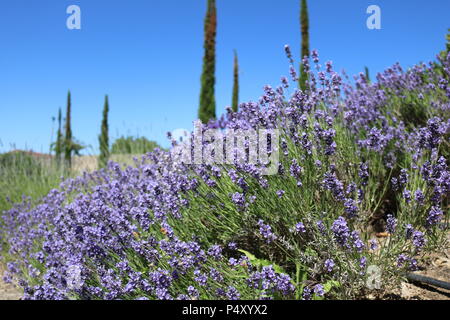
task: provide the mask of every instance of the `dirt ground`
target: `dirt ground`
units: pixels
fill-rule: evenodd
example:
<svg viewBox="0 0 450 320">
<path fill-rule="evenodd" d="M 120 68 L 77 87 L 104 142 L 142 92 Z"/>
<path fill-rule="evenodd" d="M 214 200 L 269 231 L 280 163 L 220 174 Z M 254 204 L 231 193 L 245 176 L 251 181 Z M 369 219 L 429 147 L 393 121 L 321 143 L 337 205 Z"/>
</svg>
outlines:
<svg viewBox="0 0 450 320">
<path fill-rule="evenodd" d="M 385 295 L 383 298 L 388 299 L 424 300 L 450 300 L 450 290 L 448 290 L 421 283 L 417 283 L 403 282 L 400 290 Z M 423 269 L 414 273 L 425 276 L 447 282 L 450 282 L 450 248 L 448 247 L 441 252 L 430 255 L 426 264 L 421 266 Z M 450 231 L 447 236 L 447 237 L 450 242 Z"/>
<path fill-rule="evenodd" d="M 22 294 L 21 290 L 13 285 L 4 283 L 3 279 L 4 269 L 3 265 L 0 264 L 0 300 L 18 300 L 21 298 Z"/>
<path fill-rule="evenodd" d="M 418 283 L 407 283 L 403 282 L 401 290 L 399 299 L 416 300 L 450 300 L 450 290 L 447 290 L 429 285 Z M 450 282 L 450 261 L 448 258 L 440 257 L 436 257 L 429 268 L 425 270 L 416 273 L 422 275 L 444 281 Z"/>
</svg>

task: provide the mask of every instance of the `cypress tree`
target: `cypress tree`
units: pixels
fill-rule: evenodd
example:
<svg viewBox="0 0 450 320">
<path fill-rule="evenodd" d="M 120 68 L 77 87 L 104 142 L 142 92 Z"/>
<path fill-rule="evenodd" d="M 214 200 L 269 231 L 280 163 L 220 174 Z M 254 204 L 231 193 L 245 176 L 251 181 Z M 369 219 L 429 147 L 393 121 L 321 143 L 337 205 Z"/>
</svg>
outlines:
<svg viewBox="0 0 450 320">
<path fill-rule="evenodd" d="M 369 70 L 367 66 L 365 66 L 365 77 L 368 83 L 372 82 L 370 81 L 370 77 Z"/>
<path fill-rule="evenodd" d="M 72 132 L 71 127 L 71 95 L 70 91 L 68 92 L 67 103 L 66 117 L 65 136 L 64 147 L 65 159 L 65 163 L 66 165 L 70 170 L 71 166 L 71 158 L 73 146 Z"/>
<path fill-rule="evenodd" d="M 103 112 L 103 117 L 101 127 L 101 133 L 99 136 L 99 143 L 100 149 L 99 164 L 100 168 L 105 168 L 109 158 L 109 145 L 108 124 L 108 120 L 109 106 L 108 95 L 106 95 L 105 100 Z"/>
<path fill-rule="evenodd" d="M 449 53 L 450 51 L 450 27 L 448 30 L 448 33 L 446 37 L 447 41 L 446 48 L 447 46 L 447 53 Z"/>
<path fill-rule="evenodd" d="M 305 57 L 309 57 L 310 53 L 309 44 L 309 22 L 307 5 L 306 0 L 302 0 L 301 5 L 300 19 L 301 25 L 301 34 L 302 38 L 301 51 L 301 60 Z M 308 75 L 305 71 L 304 65 L 302 61 L 300 64 L 300 69 L 299 86 L 304 92 L 307 88 L 308 83 Z"/>
<path fill-rule="evenodd" d="M 61 108 L 59 108 L 58 117 L 58 124 L 57 139 L 55 148 L 55 152 L 56 162 L 59 168 L 61 161 L 61 157 L 63 145 L 62 125 L 62 115 Z"/>
<path fill-rule="evenodd" d="M 239 96 L 239 73 L 238 58 L 237 53 L 238 52 L 234 51 L 234 78 L 233 87 L 232 106 L 232 110 L 235 112 L 239 111 L 238 110 Z"/>
<path fill-rule="evenodd" d="M 206 123 L 211 119 L 215 119 L 216 116 L 215 111 L 215 99 L 214 95 L 215 77 L 215 48 L 216 38 L 217 20 L 215 0 L 208 0 L 208 6 L 204 24 L 204 50 L 203 67 L 201 79 L 201 85 L 200 104 L 198 114 L 199 119 L 204 123 Z"/>
</svg>

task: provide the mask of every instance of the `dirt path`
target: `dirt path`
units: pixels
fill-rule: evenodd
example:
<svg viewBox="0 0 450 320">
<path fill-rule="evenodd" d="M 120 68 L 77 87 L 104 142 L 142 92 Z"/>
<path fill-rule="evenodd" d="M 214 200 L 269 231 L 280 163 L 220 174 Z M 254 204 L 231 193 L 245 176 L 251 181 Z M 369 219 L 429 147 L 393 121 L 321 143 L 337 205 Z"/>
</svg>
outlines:
<svg viewBox="0 0 450 320">
<path fill-rule="evenodd" d="M 416 300 L 450 300 L 450 290 L 447 290 L 429 285 L 420 283 L 402 283 L 401 294 L 401 299 Z M 436 279 L 448 282 L 450 281 L 450 267 L 448 258 L 444 263 L 441 259 L 436 259 L 434 263 L 437 263 L 426 270 L 417 272 L 418 274 L 430 277 Z"/>
<path fill-rule="evenodd" d="M 13 286 L 13 285 L 5 283 L 3 280 L 4 267 L 0 264 L 0 300 L 19 300 L 22 296 L 22 294 L 19 288 Z"/>
<path fill-rule="evenodd" d="M 429 300 L 450 300 L 450 290 L 447 290 L 429 285 L 418 283 L 404 283 L 402 285 L 401 294 L 402 298 L 406 299 Z M 443 281 L 450 282 L 450 249 L 447 248 L 442 254 L 437 254 L 430 257 L 430 261 L 424 270 L 415 273 Z"/>
<path fill-rule="evenodd" d="M 390 294 L 388 294 L 383 298 L 390 299 L 423 300 L 450 300 L 450 290 L 446 290 L 441 288 L 421 283 L 403 282 L 399 290 Z M 414 273 L 447 282 L 450 282 L 450 247 L 446 247 L 442 252 L 431 254 L 428 258 L 427 263 L 421 266 L 423 269 Z M 450 231 L 447 237 L 450 244 Z"/>
</svg>

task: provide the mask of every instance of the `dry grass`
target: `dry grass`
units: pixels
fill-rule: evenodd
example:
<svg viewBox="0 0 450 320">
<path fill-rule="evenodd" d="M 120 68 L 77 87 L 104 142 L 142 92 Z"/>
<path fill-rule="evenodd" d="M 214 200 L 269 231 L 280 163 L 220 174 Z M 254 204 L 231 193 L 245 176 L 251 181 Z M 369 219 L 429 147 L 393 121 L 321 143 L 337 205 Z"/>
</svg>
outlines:
<svg viewBox="0 0 450 320">
<path fill-rule="evenodd" d="M 98 169 L 98 156 L 77 156 L 73 157 L 72 162 L 72 169 L 76 174 L 80 174 L 86 171 L 88 172 L 92 172 Z M 118 154 L 120 155 L 111 155 L 110 160 L 118 163 L 124 166 L 134 166 L 133 158 L 139 158 L 143 155 L 141 155 Z"/>
</svg>

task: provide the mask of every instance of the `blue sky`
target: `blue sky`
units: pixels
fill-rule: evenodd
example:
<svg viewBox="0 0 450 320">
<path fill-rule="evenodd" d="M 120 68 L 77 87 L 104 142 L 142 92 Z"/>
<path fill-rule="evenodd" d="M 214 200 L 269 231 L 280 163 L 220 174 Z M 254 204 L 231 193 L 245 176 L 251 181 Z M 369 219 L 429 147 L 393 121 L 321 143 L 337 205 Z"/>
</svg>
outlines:
<svg viewBox="0 0 450 320">
<path fill-rule="evenodd" d="M 74 136 L 91 147 L 84 153 L 97 153 L 98 139 L 104 95 L 110 96 L 110 135 L 112 139 L 122 135 L 145 136 L 167 146 L 166 132 L 179 128 L 191 129 L 198 108 L 203 47 L 203 22 L 207 0 L 39 0 L 2 0 L 0 6 L 0 153 L 13 147 L 48 152 L 52 131 L 52 117 L 57 115 L 58 106 L 65 110 L 67 90 L 72 92 L 72 124 Z M 444 0 L 369 0 L 347 0 L 341 1 L 309 0 L 311 49 L 318 49 L 322 61 L 332 60 L 337 70 L 345 69 L 352 76 L 368 66 L 372 75 L 399 61 L 405 68 L 421 61 L 433 60 L 436 54 L 445 47 L 445 35 L 450 25 L 450 1 Z M 299 0 L 217 0 L 218 15 L 216 89 L 217 115 L 223 114 L 226 106 L 231 104 L 233 55 L 234 48 L 238 51 L 240 67 L 240 102 L 258 99 L 265 84 L 278 85 L 280 77 L 288 74 L 288 63 L 282 47 L 289 43 L 297 60 L 300 53 Z M 66 7 L 74 4 L 81 7 L 81 30 L 68 30 L 66 26 Z M 373 4 L 380 6 L 382 30 L 368 30 L 366 8 Z"/>
</svg>

